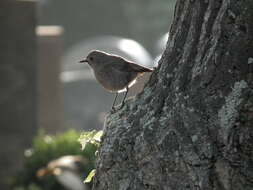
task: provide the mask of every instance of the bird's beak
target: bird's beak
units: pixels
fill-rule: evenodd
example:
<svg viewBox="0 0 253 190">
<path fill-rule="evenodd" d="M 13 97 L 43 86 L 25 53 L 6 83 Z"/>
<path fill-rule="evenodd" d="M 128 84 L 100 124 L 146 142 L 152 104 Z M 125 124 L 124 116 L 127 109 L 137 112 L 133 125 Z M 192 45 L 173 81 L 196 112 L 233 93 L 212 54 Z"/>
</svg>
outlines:
<svg viewBox="0 0 253 190">
<path fill-rule="evenodd" d="M 87 62 L 88 64 L 88 60 L 86 59 L 84 59 L 80 61 L 78 62 L 81 63 Z"/>
</svg>

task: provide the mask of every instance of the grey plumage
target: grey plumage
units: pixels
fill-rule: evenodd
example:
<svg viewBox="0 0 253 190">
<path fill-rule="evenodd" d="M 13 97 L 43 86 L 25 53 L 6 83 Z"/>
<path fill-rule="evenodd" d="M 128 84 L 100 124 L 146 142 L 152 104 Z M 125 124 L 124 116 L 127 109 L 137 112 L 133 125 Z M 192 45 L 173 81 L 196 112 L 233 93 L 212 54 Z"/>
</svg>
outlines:
<svg viewBox="0 0 253 190">
<path fill-rule="evenodd" d="M 124 101 L 127 94 L 128 90 L 131 85 L 139 75 L 145 72 L 151 72 L 154 70 L 149 68 L 136 64 L 116 55 L 109 54 L 105 52 L 95 50 L 91 52 L 90 52 L 86 58 L 87 59 L 85 59 L 79 62 L 87 62 L 93 70 L 96 78 L 101 85 L 106 89 L 112 92 L 116 92 L 117 93 L 112 107 L 114 110 L 114 104 L 116 100 L 118 93 L 119 92 L 123 91 L 125 88 L 126 92 L 126 93 L 123 99 L 121 107 L 124 105 Z"/>
</svg>

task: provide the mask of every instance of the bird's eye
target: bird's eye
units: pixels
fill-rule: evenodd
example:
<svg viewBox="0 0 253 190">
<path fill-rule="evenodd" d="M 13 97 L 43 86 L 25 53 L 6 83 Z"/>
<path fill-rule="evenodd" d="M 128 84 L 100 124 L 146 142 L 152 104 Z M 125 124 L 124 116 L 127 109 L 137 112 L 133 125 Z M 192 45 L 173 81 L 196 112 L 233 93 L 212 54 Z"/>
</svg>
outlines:
<svg viewBox="0 0 253 190">
<path fill-rule="evenodd" d="M 92 61 L 93 61 L 93 57 L 88 58 Z"/>
</svg>

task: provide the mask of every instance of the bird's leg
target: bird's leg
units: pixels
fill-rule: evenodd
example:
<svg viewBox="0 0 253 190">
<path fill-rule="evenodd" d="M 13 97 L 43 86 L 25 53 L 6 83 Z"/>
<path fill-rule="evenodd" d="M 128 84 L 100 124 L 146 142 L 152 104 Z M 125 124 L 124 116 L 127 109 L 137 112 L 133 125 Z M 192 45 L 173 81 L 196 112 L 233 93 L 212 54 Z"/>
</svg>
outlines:
<svg viewBox="0 0 253 190">
<path fill-rule="evenodd" d="M 129 89 L 128 85 L 126 88 L 126 91 L 123 99 L 121 105 L 120 109 L 124 106 L 126 97 L 128 93 Z"/>
<path fill-rule="evenodd" d="M 118 94 L 118 92 L 116 92 L 116 95 L 114 99 L 113 104 L 111 109 L 114 110 L 115 110 L 115 107 L 114 107 Z"/>
</svg>

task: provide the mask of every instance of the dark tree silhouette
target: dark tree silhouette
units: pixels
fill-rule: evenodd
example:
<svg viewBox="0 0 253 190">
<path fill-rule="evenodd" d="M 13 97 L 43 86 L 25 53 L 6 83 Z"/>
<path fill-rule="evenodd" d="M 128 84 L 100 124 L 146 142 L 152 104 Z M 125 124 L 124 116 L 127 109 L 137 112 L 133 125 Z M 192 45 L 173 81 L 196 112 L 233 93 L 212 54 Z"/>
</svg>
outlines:
<svg viewBox="0 0 253 190">
<path fill-rule="evenodd" d="M 170 30 L 170 35 L 166 49 L 160 61 L 160 65 L 152 75 L 143 92 L 136 97 L 129 100 L 122 110 L 109 115 L 105 123 L 104 135 L 98 157 L 96 174 L 93 187 L 94 190 L 184 190 L 188 189 L 217 190 L 253 190 L 253 184 L 253 50 L 253 0 L 178 0 L 176 6 L 174 20 Z"/>
</svg>

